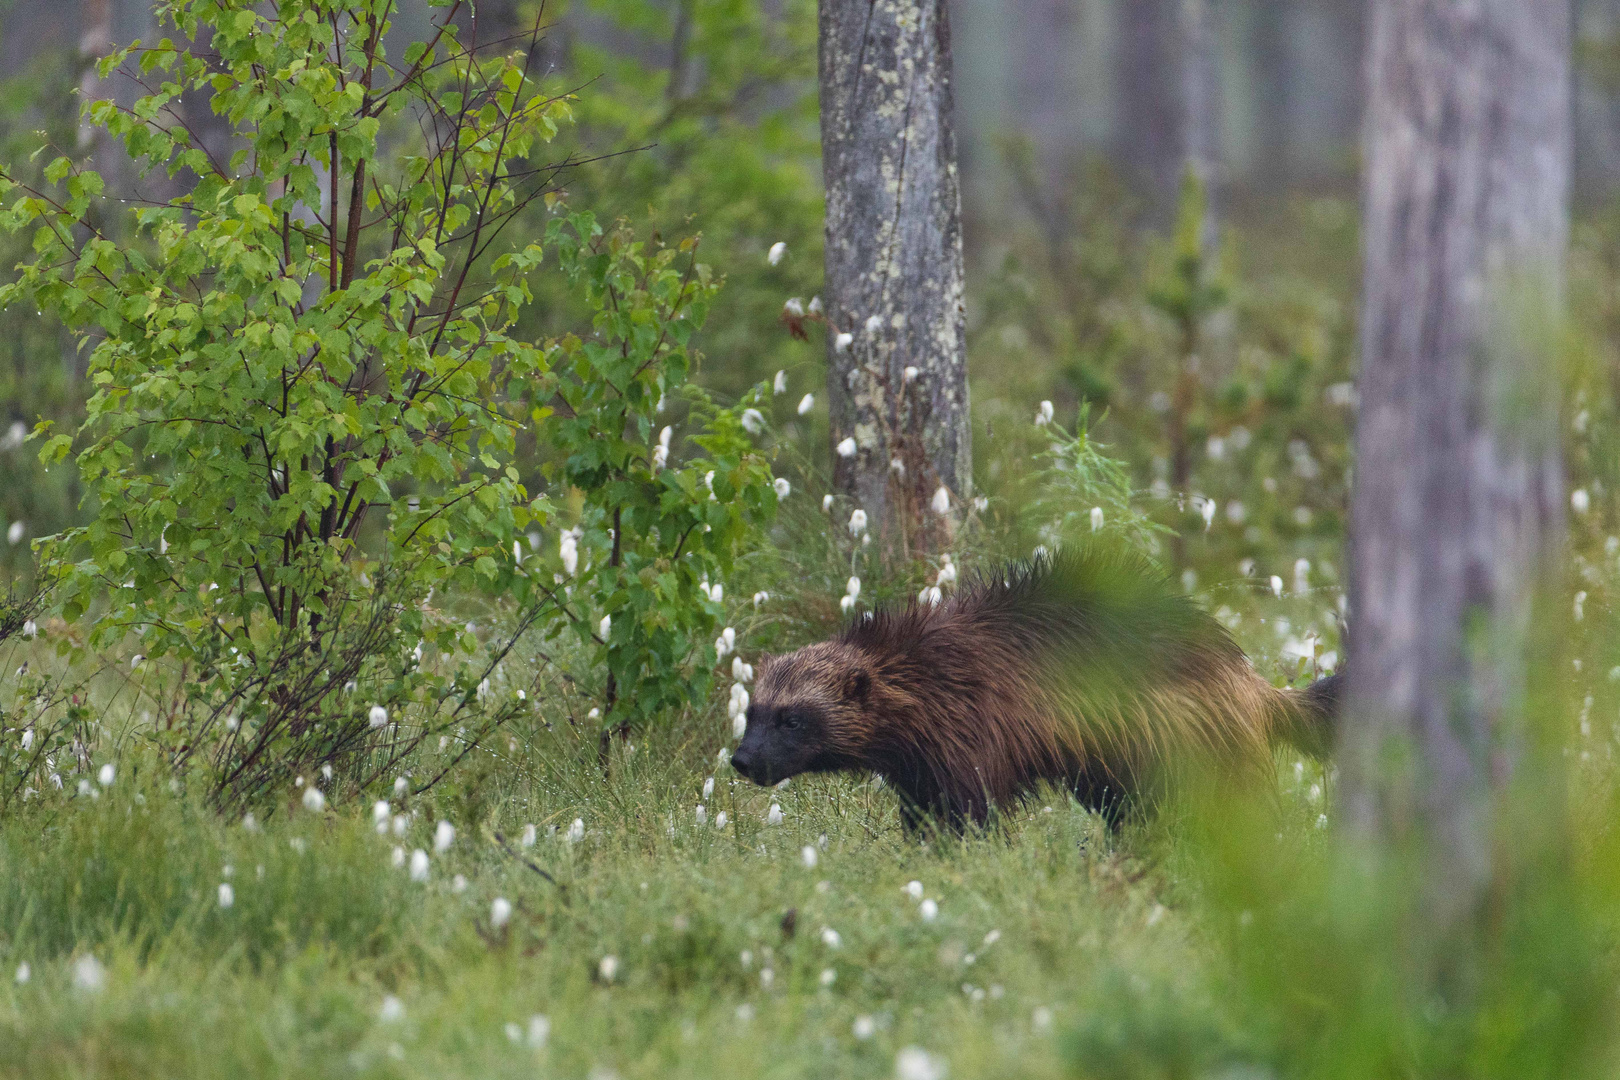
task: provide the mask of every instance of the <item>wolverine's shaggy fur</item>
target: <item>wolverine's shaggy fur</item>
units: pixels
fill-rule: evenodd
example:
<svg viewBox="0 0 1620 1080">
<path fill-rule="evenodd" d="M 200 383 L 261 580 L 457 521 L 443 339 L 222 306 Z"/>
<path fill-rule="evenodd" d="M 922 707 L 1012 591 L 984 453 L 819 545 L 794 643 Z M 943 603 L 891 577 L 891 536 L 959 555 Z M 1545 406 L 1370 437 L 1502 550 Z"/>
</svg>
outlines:
<svg viewBox="0 0 1620 1080">
<path fill-rule="evenodd" d="M 929 814 L 952 826 L 984 820 L 991 806 L 1019 798 L 1043 779 L 1065 784 L 1085 804 L 1113 818 L 1136 796 L 1159 791 L 1176 768 L 1198 764 L 1257 771 L 1269 766 L 1271 741 L 1282 737 L 1315 754 L 1326 750 L 1337 679 L 1324 680 L 1305 691 L 1279 690 L 1259 676 L 1222 626 L 1170 586 L 1145 560 L 1127 553 L 1090 549 L 1022 564 L 968 585 L 941 605 L 880 612 L 854 622 L 836 639 L 763 660 L 743 740 L 731 761 L 741 773 L 764 785 L 807 771 L 873 769 L 899 791 L 908 828 Z"/>
</svg>

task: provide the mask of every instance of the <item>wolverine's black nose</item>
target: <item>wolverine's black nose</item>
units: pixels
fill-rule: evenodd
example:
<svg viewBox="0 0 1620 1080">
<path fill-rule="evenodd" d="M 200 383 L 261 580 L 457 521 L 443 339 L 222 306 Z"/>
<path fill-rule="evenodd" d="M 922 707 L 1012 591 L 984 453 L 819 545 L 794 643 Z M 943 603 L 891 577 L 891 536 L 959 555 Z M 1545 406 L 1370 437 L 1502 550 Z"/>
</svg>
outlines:
<svg viewBox="0 0 1620 1080">
<path fill-rule="evenodd" d="M 733 754 L 730 760 L 732 767 L 746 778 L 752 779 L 753 760 L 746 751 L 739 751 Z"/>
</svg>

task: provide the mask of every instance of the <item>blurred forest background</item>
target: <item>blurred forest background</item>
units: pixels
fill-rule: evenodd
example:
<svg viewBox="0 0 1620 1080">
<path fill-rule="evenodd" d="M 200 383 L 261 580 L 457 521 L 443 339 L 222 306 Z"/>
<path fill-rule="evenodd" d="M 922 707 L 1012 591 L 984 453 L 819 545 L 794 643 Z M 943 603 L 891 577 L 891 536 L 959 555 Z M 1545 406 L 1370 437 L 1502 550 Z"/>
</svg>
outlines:
<svg viewBox="0 0 1620 1080">
<path fill-rule="evenodd" d="M 1336 590 L 1348 486 L 1358 249 L 1358 159 L 1365 4 L 1357 0 L 1211 0 L 1202 7 L 1201 38 L 1190 39 L 1181 0 L 957 0 L 951 11 L 966 245 L 976 484 L 993 495 L 1006 492 L 1038 439 L 1027 421 L 1046 398 L 1066 425 L 1088 404 L 1095 434 L 1131 465 L 1135 485 L 1154 494 L 1160 519 L 1187 535 L 1172 552 L 1187 583 L 1205 587 L 1246 575 L 1294 579 L 1298 559 L 1311 560 L 1310 583 Z M 815 4 L 799 0 L 500 0 L 464 20 L 464 38 L 508 50 L 538 22 L 546 37 L 537 55 L 553 88 L 585 87 L 561 145 L 581 162 L 565 181 L 576 204 L 672 236 L 701 231 L 704 257 L 727 281 L 698 344 L 705 357 L 698 379 L 725 396 L 786 369 L 793 395 L 824 390 L 823 344 L 795 340 L 777 320 L 786 299 L 821 290 L 822 203 L 817 130 Z M 1577 218 L 1569 279 L 1577 319 L 1567 376 L 1571 487 L 1591 490 L 1589 528 L 1576 531 L 1601 543 L 1613 455 L 1601 452 L 1617 389 L 1615 350 L 1620 337 L 1620 0 L 1577 3 L 1575 161 Z M 0 157 L 22 163 L 43 130 L 55 148 L 92 159 L 115 197 L 161 199 L 186 178 L 134 177 L 120 150 L 77 124 L 84 97 L 135 96 L 138 88 L 96 78 L 93 62 L 115 42 L 162 37 L 144 0 L 0 0 Z M 30 310 L 0 311 L 0 531 L 0 567 L 24 569 L 28 538 L 54 532 L 81 514 L 73 468 L 43 469 L 21 439 L 37 420 L 78 416 L 84 358 L 66 332 Z M 1182 176 L 1195 156 L 1205 162 L 1219 242 L 1204 310 L 1187 310 L 1185 247 L 1174 240 Z M 540 274 L 532 332 L 557 333 L 584 317 L 556 279 Z M 802 470 L 825 473 L 828 457 L 824 408 L 781 424 L 781 444 L 815 448 Z M 395 32 L 402 40 L 423 34 L 431 11 L 419 0 L 402 5 Z M 187 121 L 205 144 L 221 127 L 204 100 L 186 102 Z M 21 236 L 0 241 L 0 262 L 9 267 L 23 256 Z M 765 252 L 780 240 L 789 256 L 772 265 Z M 1182 370 L 1193 372 L 1189 393 L 1174 392 Z M 545 211 L 536 207 L 530 237 L 542 233 Z"/>
</svg>

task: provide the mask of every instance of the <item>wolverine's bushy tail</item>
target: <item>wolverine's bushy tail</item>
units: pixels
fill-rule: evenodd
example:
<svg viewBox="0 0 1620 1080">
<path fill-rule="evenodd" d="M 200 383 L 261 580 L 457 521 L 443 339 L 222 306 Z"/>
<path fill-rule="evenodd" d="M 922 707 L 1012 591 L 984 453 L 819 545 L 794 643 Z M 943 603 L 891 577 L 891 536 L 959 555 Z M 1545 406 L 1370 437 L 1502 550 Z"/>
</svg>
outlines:
<svg viewBox="0 0 1620 1080">
<path fill-rule="evenodd" d="M 1305 753 L 1318 758 L 1325 758 L 1332 750 L 1336 723 L 1341 707 L 1343 673 L 1337 673 L 1316 681 L 1304 689 L 1285 691 L 1289 712 L 1281 731 L 1289 742 Z"/>
</svg>

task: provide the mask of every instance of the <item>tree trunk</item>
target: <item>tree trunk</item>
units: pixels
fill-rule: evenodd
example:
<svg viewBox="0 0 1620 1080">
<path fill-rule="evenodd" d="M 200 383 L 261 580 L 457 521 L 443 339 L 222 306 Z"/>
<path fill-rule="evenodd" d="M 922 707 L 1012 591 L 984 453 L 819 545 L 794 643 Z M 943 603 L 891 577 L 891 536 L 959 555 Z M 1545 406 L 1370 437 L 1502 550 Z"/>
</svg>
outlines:
<svg viewBox="0 0 1620 1080">
<path fill-rule="evenodd" d="M 963 310 L 963 264 L 951 79 L 951 48 L 945 0 L 822 0 L 820 7 L 820 79 L 824 177 L 827 193 L 825 301 L 828 323 L 829 395 L 832 444 L 854 439 L 853 456 L 834 455 L 834 487 L 864 509 L 886 550 L 907 554 L 914 547 L 934 547 L 948 534 L 950 521 L 929 509 L 933 493 L 943 484 L 955 505 L 970 495 L 971 463 Z M 853 336 L 846 349 L 838 348 L 840 332 Z"/>
<path fill-rule="evenodd" d="M 1219 175 L 1220 121 L 1219 50 L 1215 21 L 1217 0 L 1180 0 L 1181 138 L 1182 172 L 1196 178 L 1202 188 L 1204 199 L 1203 221 L 1200 230 L 1200 242 L 1206 256 L 1213 254 L 1218 237 L 1216 212 Z"/>
<path fill-rule="evenodd" d="M 1489 814 L 1517 756 L 1513 728 L 1522 693 L 1531 594 L 1548 583 L 1563 524 L 1555 348 L 1567 230 L 1570 144 L 1570 0 L 1374 0 L 1366 65 L 1362 358 L 1350 569 L 1349 718 L 1344 730 L 1342 806 L 1353 837 L 1415 845 L 1425 857 L 1424 915 L 1442 927 L 1459 925 L 1478 911 L 1492 876 Z"/>
</svg>

